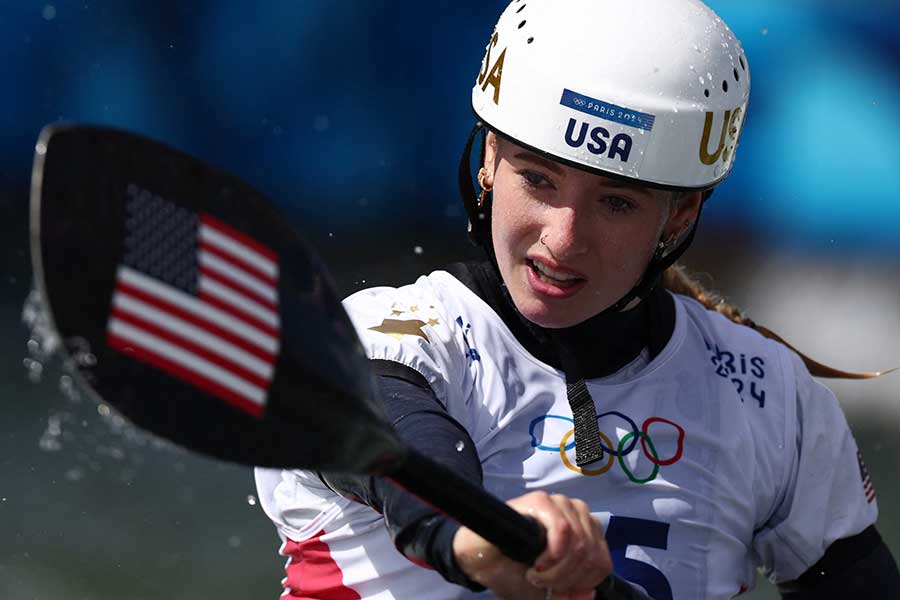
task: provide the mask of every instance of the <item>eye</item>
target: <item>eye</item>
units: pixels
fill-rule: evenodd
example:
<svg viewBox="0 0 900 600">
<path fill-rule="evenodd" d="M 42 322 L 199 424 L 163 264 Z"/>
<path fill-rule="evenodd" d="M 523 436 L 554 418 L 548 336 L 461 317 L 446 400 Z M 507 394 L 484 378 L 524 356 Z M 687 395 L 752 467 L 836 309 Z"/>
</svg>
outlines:
<svg viewBox="0 0 900 600">
<path fill-rule="evenodd" d="M 552 183 L 541 173 L 529 170 L 523 170 L 519 173 L 522 178 L 525 185 L 531 188 L 541 188 L 547 186 L 552 186 Z"/>
<path fill-rule="evenodd" d="M 626 198 L 618 196 L 605 196 L 602 200 L 613 214 L 626 214 L 632 212 L 636 209 L 635 203 Z"/>
</svg>

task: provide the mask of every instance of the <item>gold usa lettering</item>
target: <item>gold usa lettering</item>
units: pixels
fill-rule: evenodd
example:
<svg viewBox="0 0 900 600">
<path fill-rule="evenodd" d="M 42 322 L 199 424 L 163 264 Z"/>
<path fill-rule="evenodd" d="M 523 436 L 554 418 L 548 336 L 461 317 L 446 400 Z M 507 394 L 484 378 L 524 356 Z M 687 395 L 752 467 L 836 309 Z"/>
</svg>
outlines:
<svg viewBox="0 0 900 600">
<path fill-rule="evenodd" d="M 488 85 L 493 85 L 493 100 L 495 104 L 499 104 L 499 100 L 501 83 L 503 66 L 506 52 L 506 48 L 503 49 L 493 64 L 491 64 L 491 56 L 492 50 L 498 43 L 499 37 L 496 31 L 492 37 L 490 42 L 487 47 L 487 50 L 482 71 L 479 75 L 477 81 L 481 88 L 485 92 Z"/>
<path fill-rule="evenodd" d="M 709 153 L 709 143 L 713 126 L 714 112 L 706 112 L 704 128 L 699 149 L 699 157 L 702 164 L 711 165 L 721 158 L 723 162 L 727 163 L 731 154 L 736 146 L 738 134 L 740 130 L 742 109 L 738 107 L 733 111 L 729 110 L 725 111 L 721 129 L 719 141 L 715 152 Z"/>
</svg>

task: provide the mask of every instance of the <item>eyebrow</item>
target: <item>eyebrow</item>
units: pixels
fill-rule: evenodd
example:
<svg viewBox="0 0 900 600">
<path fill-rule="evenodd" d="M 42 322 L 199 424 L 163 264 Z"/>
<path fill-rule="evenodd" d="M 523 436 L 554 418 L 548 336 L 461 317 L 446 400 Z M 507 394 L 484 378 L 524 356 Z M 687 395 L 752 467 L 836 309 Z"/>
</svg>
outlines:
<svg viewBox="0 0 900 600">
<path fill-rule="evenodd" d="M 557 164 L 552 161 L 543 158 L 530 152 L 525 151 L 514 154 L 514 158 L 535 164 L 545 168 L 558 175 L 563 176 L 563 169 Z"/>
<path fill-rule="evenodd" d="M 560 176 L 564 175 L 563 169 L 555 162 L 539 156 L 531 152 L 526 151 L 522 151 L 515 154 L 514 158 L 543 167 Z M 608 177 L 604 177 L 605 181 L 604 186 L 612 188 L 625 189 L 638 193 L 642 192 L 653 195 L 646 187 L 636 183 L 616 178 Z"/>
</svg>

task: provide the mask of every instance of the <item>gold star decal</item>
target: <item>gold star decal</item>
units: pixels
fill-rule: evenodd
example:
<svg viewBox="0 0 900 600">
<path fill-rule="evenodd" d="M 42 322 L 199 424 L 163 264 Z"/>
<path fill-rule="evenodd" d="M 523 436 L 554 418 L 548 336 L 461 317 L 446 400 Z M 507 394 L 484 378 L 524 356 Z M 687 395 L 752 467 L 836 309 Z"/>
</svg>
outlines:
<svg viewBox="0 0 900 600">
<path fill-rule="evenodd" d="M 408 335 L 417 336 L 429 341 L 427 336 L 421 329 L 427 324 L 420 320 L 406 320 L 384 319 L 380 325 L 368 328 L 369 330 L 376 331 L 398 339 Z"/>
<path fill-rule="evenodd" d="M 418 306 L 416 305 L 412 305 L 414 306 L 410 306 L 409 311 L 410 312 L 414 313 L 418 311 Z"/>
<path fill-rule="evenodd" d="M 391 316 L 398 316 L 403 314 L 403 311 L 392 309 L 391 314 Z"/>
<path fill-rule="evenodd" d="M 428 325 L 433 327 L 439 324 L 440 322 L 438 319 L 432 318 L 430 319 L 429 319 L 427 323 Z"/>
</svg>

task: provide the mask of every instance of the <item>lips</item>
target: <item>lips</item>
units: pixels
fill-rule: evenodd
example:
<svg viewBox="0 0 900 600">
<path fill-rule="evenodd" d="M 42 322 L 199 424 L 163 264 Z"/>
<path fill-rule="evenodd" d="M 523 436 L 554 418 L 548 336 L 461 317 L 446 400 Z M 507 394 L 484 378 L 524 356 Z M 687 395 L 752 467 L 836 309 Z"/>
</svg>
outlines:
<svg viewBox="0 0 900 600">
<path fill-rule="evenodd" d="M 528 257 L 526 261 L 529 284 L 536 293 L 554 298 L 565 298 L 573 295 L 585 285 L 587 280 L 581 273 L 540 257 Z"/>
</svg>

